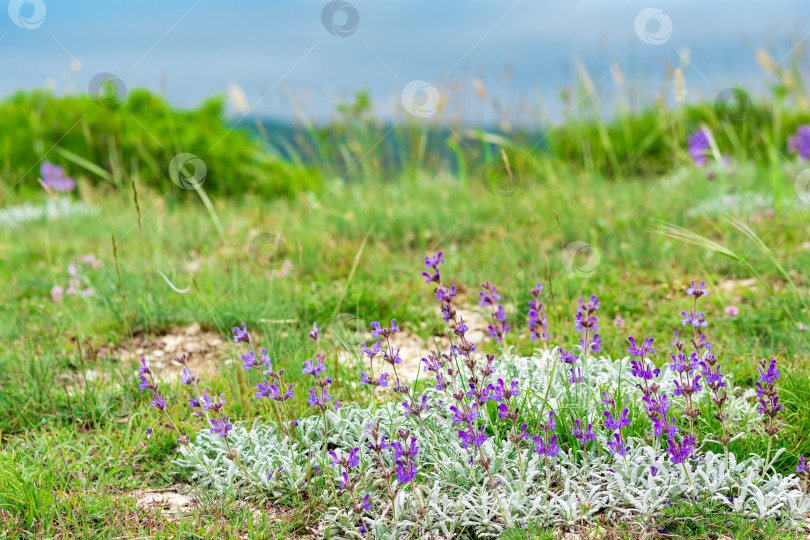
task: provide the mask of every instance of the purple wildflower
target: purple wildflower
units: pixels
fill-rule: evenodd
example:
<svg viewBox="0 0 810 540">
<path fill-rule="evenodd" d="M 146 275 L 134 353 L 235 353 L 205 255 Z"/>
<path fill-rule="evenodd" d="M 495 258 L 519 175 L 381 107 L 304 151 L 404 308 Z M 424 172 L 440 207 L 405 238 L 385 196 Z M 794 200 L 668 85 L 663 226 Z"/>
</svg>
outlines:
<svg viewBox="0 0 810 540">
<path fill-rule="evenodd" d="M 181 384 L 186 385 L 197 383 L 200 379 L 194 375 L 188 367 L 183 367 L 180 376 L 180 380 Z"/>
<path fill-rule="evenodd" d="M 801 160 L 807 160 L 810 156 L 810 125 L 800 125 L 794 135 L 788 139 L 788 150 L 790 153 L 797 154 Z"/>
<path fill-rule="evenodd" d="M 658 395 L 656 394 L 649 394 L 651 395 L 646 395 L 641 399 L 646 403 L 645 410 L 650 417 L 659 416 L 665 416 L 669 410 L 670 406 L 670 402 L 667 399 L 667 394 Z"/>
<path fill-rule="evenodd" d="M 441 281 L 440 273 L 437 265 L 444 263 L 443 254 L 441 251 L 432 256 L 426 256 L 425 261 L 425 270 L 432 270 L 432 273 L 427 272 L 423 272 L 422 276 L 426 278 L 426 283 L 434 282 L 440 285 Z"/>
<path fill-rule="evenodd" d="M 687 136 L 688 154 L 696 165 L 703 166 L 707 164 L 707 157 L 706 157 L 710 150 L 709 132 L 704 127 L 695 132 Z"/>
<path fill-rule="evenodd" d="M 383 353 L 383 349 L 381 349 L 382 342 L 377 341 L 372 348 L 368 348 L 365 342 L 361 342 L 361 348 L 360 350 L 361 354 L 365 354 L 371 360 L 377 355 Z"/>
<path fill-rule="evenodd" d="M 386 338 L 393 334 L 400 332 L 399 326 L 395 324 L 396 320 L 395 319 L 391 321 L 389 328 L 385 328 L 381 327 L 380 323 L 375 321 L 371 323 L 372 328 L 371 335 L 372 338 L 381 337 Z"/>
<path fill-rule="evenodd" d="M 138 368 L 138 373 L 143 374 L 150 374 L 152 373 L 150 369 L 147 365 L 146 362 L 145 358 L 142 357 L 140 361 L 141 361 L 142 366 Z"/>
<path fill-rule="evenodd" d="M 544 455 L 548 457 L 555 457 L 558 455 L 560 448 L 556 441 L 557 441 L 557 435 L 553 435 L 551 439 L 546 442 L 543 438 L 536 436 L 532 438 L 534 441 L 533 450 L 539 455 Z"/>
<path fill-rule="evenodd" d="M 542 284 L 537 284 L 536 288 L 529 290 L 533 298 L 529 303 L 529 313 L 528 311 L 529 320 L 528 324 L 531 334 L 531 342 L 539 338 L 544 342 L 550 339 L 551 337 L 547 330 L 548 328 L 548 316 L 543 312 L 544 304 L 538 299 L 543 289 Z"/>
<path fill-rule="evenodd" d="M 416 478 L 417 474 L 415 469 L 411 460 L 407 460 L 407 465 L 401 460 L 396 460 L 396 467 L 395 471 L 397 475 L 397 482 L 402 483 L 407 483 L 411 481 Z"/>
<path fill-rule="evenodd" d="M 557 435 L 553 435 L 546 445 L 545 452 L 545 456 L 552 458 L 557 456 L 559 452 L 560 448 L 559 444 L 556 442 L 558 438 Z"/>
<path fill-rule="evenodd" d="M 238 327 L 234 327 L 232 331 L 234 335 L 233 337 L 235 343 L 243 342 L 250 343 L 250 337 L 246 329 L 246 323 L 242 323 L 242 330 Z"/>
<path fill-rule="evenodd" d="M 317 406 L 325 409 L 327 405 L 331 400 L 331 396 L 328 395 L 325 388 L 322 388 L 320 392 L 316 392 L 315 389 L 309 388 L 309 396 L 307 400 L 308 404 L 313 407 Z"/>
<path fill-rule="evenodd" d="M 62 192 L 66 191 L 70 191 L 74 189 L 76 184 L 74 179 L 66 176 L 63 168 L 46 161 L 42 163 L 40 171 L 43 183 L 47 188 Z"/>
<path fill-rule="evenodd" d="M 309 337 L 317 342 L 319 339 L 319 329 L 316 322 L 313 322 L 313 328 L 311 332 L 309 333 Z"/>
<path fill-rule="evenodd" d="M 466 450 L 470 444 L 471 445 L 477 447 L 482 446 L 485 441 L 488 440 L 488 436 L 484 432 L 485 425 L 480 425 L 478 432 L 475 431 L 474 427 L 470 426 L 470 432 L 459 431 L 459 436 L 462 440 L 462 445 Z"/>
<path fill-rule="evenodd" d="M 316 359 L 316 361 L 310 358 L 309 360 L 303 362 L 304 369 L 302 369 L 302 374 L 310 374 L 316 377 L 321 373 L 326 371 L 326 367 L 323 362 L 323 358 L 319 356 Z"/>
<path fill-rule="evenodd" d="M 356 447 L 351 450 L 349 455 L 348 462 L 349 467 L 355 467 L 359 465 L 359 458 L 358 454 L 360 448 Z"/>
<path fill-rule="evenodd" d="M 619 433 L 612 433 L 613 441 L 609 436 L 607 443 L 608 448 L 611 454 L 612 455 L 616 455 L 625 456 L 630 447 L 624 445 L 624 442 Z"/>
<path fill-rule="evenodd" d="M 575 420 L 576 428 L 572 428 L 572 434 L 582 445 L 586 445 L 590 441 L 596 440 L 596 436 L 592 430 L 592 424 L 588 424 L 587 428 L 583 430 L 581 426 L 580 420 Z"/>
<path fill-rule="evenodd" d="M 631 336 L 626 339 L 631 343 L 627 348 L 629 354 L 634 357 L 642 357 L 640 358 L 651 356 L 655 351 L 653 344 L 656 340 L 653 338 L 645 338 L 643 341 L 641 347 L 637 346 L 635 339 Z"/>
<path fill-rule="evenodd" d="M 220 394 L 218 401 L 216 397 L 212 398 L 207 394 L 207 390 L 204 390 L 203 395 L 200 399 L 202 409 L 206 411 L 210 410 L 217 411 L 221 409 L 226 403 L 224 395 Z"/>
<path fill-rule="evenodd" d="M 777 363 L 776 359 L 772 359 L 768 365 L 767 370 L 763 372 L 765 365 L 764 361 L 758 369 L 760 374 L 758 381 L 767 385 L 770 385 L 780 378 L 780 373 L 777 367 Z"/>
<path fill-rule="evenodd" d="M 262 364 L 258 361 L 255 357 L 254 351 L 252 350 L 245 354 L 240 356 L 243 361 L 242 368 L 247 371 Z"/>
<path fill-rule="evenodd" d="M 671 423 L 667 423 L 665 415 L 663 421 L 658 417 L 652 417 L 651 422 L 652 420 L 655 438 L 659 438 L 665 434 L 670 439 L 674 439 L 679 431 L 679 429 L 675 423 L 675 418 L 673 415 Z"/>
<path fill-rule="evenodd" d="M 643 361 L 631 360 L 631 375 L 644 380 L 651 380 L 658 376 L 660 372 L 660 370 Z"/>
<path fill-rule="evenodd" d="M 673 439 L 668 439 L 669 447 L 667 451 L 671 463 L 676 464 L 685 462 L 693 452 L 694 448 L 694 440 L 690 434 L 677 444 Z"/>
<path fill-rule="evenodd" d="M 553 431 L 556 429 L 556 421 L 554 417 L 555 411 L 550 409 L 548 416 L 550 420 L 546 423 L 539 423 L 539 427 L 546 432 Z"/>
<path fill-rule="evenodd" d="M 222 437 L 227 438 L 228 431 L 232 430 L 233 426 L 229 421 L 227 414 L 225 418 L 220 420 L 216 418 L 213 418 L 209 421 L 214 425 L 210 429 L 210 434 L 217 433 Z"/>
<path fill-rule="evenodd" d="M 153 393 L 153 399 L 150 404 L 150 406 L 163 410 L 166 406 L 166 401 L 165 396 L 162 392 L 159 397 L 155 390 Z"/>
<path fill-rule="evenodd" d="M 421 399 L 421 403 L 411 403 L 403 402 L 402 405 L 405 410 L 405 417 L 407 418 L 411 415 L 421 418 L 422 411 L 423 412 L 429 411 L 430 407 L 427 403 L 428 395 L 423 395 Z"/>
<path fill-rule="evenodd" d="M 679 314 L 683 317 L 682 318 L 681 322 L 683 326 L 690 325 L 696 328 L 706 327 L 708 323 L 705 319 L 704 313 L 702 312 L 699 313 L 692 309 L 689 309 L 689 311 L 683 311 Z"/>
<path fill-rule="evenodd" d="M 579 340 L 581 349 L 584 354 L 601 352 L 601 340 L 598 334 L 599 325 L 598 324 L 599 319 L 595 314 L 599 309 L 599 298 L 593 293 L 587 302 L 579 297 L 579 304 L 575 321 L 575 330 L 584 334 L 584 337 Z"/>
<path fill-rule="evenodd" d="M 449 407 L 449 410 L 453 411 L 454 414 L 452 420 L 453 424 L 460 425 L 462 422 L 467 423 L 471 423 L 478 419 L 477 403 L 473 403 L 472 405 L 462 404 L 463 410 L 460 411 L 457 407 L 453 406 Z"/>
<path fill-rule="evenodd" d="M 631 421 L 628 417 L 629 410 L 626 408 L 624 408 L 618 420 L 613 418 L 612 414 L 608 411 L 604 411 L 603 414 L 606 418 L 604 421 L 604 427 L 609 430 L 612 431 L 620 430 L 630 425 Z"/>
<path fill-rule="evenodd" d="M 705 282 L 701 281 L 699 285 L 695 287 L 695 282 L 693 279 L 691 282 L 691 287 L 687 288 L 686 295 L 692 296 L 696 299 L 700 297 L 708 294 L 708 289 L 705 288 Z"/>
<path fill-rule="evenodd" d="M 558 348 L 558 352 L 561 361 L 568 364 L 572 364 L 576 362 L 580 357 L 567 350 L 561 349 L 563 348 Z"/>
<path fill-rule="evenodd" d="M 482 286 L 483 291 L 478 293 L 480 298 L 478 303 L 480 307 L 490 306 L 494 306 L 501 299 L 501 295 L 496 292 L 497 287 L 489 282 L 485 282 Z"/>
<path fill-rule="evenodd" d="M 483 307 L 487 306 L 491 306 L 493 310 L 490 315 L 492 323 L 488 327 L 490 338 L 499 343 L 503 342 L 503 338 L 510 330 L 510 326 L 505 323 L 506 319 L 506 315 L 503 310 L 503 306 L 497 303 L 501 299 L 501 295 L 496 292 L 497 287 L 488 281 L 481 285 L 483 290 L 479 294 L 479 305 Z"/>
</svg>

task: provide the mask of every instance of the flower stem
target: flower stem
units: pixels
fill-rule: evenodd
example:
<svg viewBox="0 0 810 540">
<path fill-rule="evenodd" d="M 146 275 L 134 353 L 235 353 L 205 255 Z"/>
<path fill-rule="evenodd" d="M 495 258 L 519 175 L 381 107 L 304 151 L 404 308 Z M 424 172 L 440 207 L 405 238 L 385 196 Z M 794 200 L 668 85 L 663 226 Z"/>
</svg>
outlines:
<svg viewBox="0 0 810 540">
<path fill-rule="evenodd" d="M 690 487 L 694 486 L 693 485 L 687 468 L 686 467 L 685 463 L 686 462 L 682 463 L 683 468 L 689 482 Z"/>
</svg>

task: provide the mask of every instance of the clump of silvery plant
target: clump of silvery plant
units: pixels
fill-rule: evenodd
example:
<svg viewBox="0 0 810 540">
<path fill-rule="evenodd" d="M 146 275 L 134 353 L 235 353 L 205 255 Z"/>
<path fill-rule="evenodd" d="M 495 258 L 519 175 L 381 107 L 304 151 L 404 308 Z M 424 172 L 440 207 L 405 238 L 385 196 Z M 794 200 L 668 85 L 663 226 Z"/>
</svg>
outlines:
<svg viewBox="0 0 810 540">
<path fill-rule="evenodd" d="M 284 369 L 275 370 L 265 348 L 257 352 L 245 325 L 234 329 L 234 343 L 245 348 L 242 369 L 262 373 L 255 392 L 280 421 L 231 421 L 223 412 L 226 397 L 210 398 L 184 362 L 182 382 L 191 389 L 190 408 L 211 424 L 192 438 L 181 433 L 179 465 L 194 483 L 219 491 L 234 490 L 248 498 L 282 500 L 297 497 L 316 499 L 326 506 L 318 527 L 322 536 L 336 538 L 396 538 L 426 534 L 434 538 L 497 537 L 506 529 L 534 524 L 568 526 L 599 516 L 609 520 L 652 516 L 680 500 L 715 499 L 733 512 L 759 518 L 778 517 L 791 524 L 803 524 L 810 507 L 796 474 L 779 474 L 772 464 L 786 452 L 782 447 L 764 455 L 736 456 L 728 447 L 736 438 L 749 435 L 757 417 L 764 419 L 756 434 L 774 439 L 778 433 L 778 367 L 775 360 L 761 364 L 757 391 L 736 389 L 706 334 L 708 323 L 698 303 L 708 292 L 703 282 L 685 291 L 690 301 L 679 318 L 684 332 L 674 334 L 669 361 L 661 369 L 655 364 L 656 340 L 628 338 L 628 357 L 619 359 L 602 355 L 598 296 L 580 299 L 574 326 L 578 336 L 572 347 L 552 346 L 539 285 L 531 293 L 529 320 L 532 338 L 545 346 L 530 356 L 519 356 L 505 343 L 510 331 L 496 285 L 484 283 L 478 304 L 491 311 L 490 338 L 502 348 L 498 356 L 469 339 L 469 329 L 456 308 L 456 288 L 441 278 L 442 254 L 427 257 L 425 276 L 447 324 L 451 346 L 420 359 L 431 383 L 420 394 L 396 373 L 402 357 L 389 338 L 401 330 L 397 322 L 371 324 L 372 343 L 363 342 L 359 350 L 368 367 L 358 374 L 358 383 L 370 393 L 370 406 L 338 402 L 330 396 L 331 382 L 317 324 L 313 324 L 314 357 L 303 362 L 302 373 L 313 377 L 307 400 L 312 414 L 296 419 L 288 405 L 296 390 L 283 380 Z M 144 363 L 142 389 L 153 391 L 153 405 L 165 413 L 165 399 Z M 383 362 L 393 367 L 393 378 L 380 370 Z M 719 432 L 707 434 L 708 428 L 719 424 Z M 803 458 L 795 471 L 804 473 Z"/>
</svg>

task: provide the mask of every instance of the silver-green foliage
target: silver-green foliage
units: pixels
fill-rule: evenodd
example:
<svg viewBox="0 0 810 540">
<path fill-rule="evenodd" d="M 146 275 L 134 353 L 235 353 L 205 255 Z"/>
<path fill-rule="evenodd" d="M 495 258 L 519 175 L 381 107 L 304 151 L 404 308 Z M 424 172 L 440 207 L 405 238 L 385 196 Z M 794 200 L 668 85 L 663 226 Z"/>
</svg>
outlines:
<svg viewBox="0 0 810 540">
<path fill-rule="evenodd" d="M 600 514 L 610 519 L 652 515 L 683 497 L 713 498 L 736 512 L 760 518 L 776 516 L 798 523 L 810 509 L 810 501 L 803 497 L 796 475 L 779 475 L 757 454 L 741 459 L 732 454 L 725 456 L 720 448 L 704 449 L 700 459 L 674 465 L 663 457 L 663 449 L 631 436 L 627 459 L 614 459 L 598 448 L 606 442 L 602 433 L 584 463 L 580 449 L 561 451 L 557 457 L 546 461 L 528 448 L 522 448 L 520 460 L 513 444 L 494 436 L 484 443 L 483 452 L 494 459 L 490 468 L 498 484 L 497 494 L 485 485 L 489 478 L 479 465 L 470 465 L 470 453 L 459 445 L 458 428 L 450 423 L 442 394 L 431 389 L 432 413 L 421 422 L 406 418 L 395 403 L 364 408 L 352 403 L 326 413 L 328 448 L 345 455 L 354 447 L 366 448 L 368 426 L 378 423 L 391 440 L 397 429 L 410 429 L 419 439 L 417 490 L 409 484 L 398 490 L 392 504 L 370 454 L 364 454 L 356 471 L 359 478 L 358 499 L 370 492 L 373 511 L 356 515 L 348 495 L 337 490 L 337 473 L 325 455 L 322 416 L 314 415 L 300 420 L 293 437 L 283 436 L 275 424 L 237 422 L 228 439 L 237 453 L 237 460 L 228 459 L 224 439 L 206 430 L 199 432 L 191 446 L 182 447 L 178 464 L 200 485 L 222 491 L 235 489 L 248 497 L 277 499 L 304 493 L 325 501 L 328 506 L 319 525 L 324 536 L 336 538 L 361 538 L 358 527 L 362 524 L 378 538 L 396 538 L 430 530 L 436 538 L 455 538 L 461 536 L 498 537 L 506 527 L 529 522 L 566 525 Z M 564 377 L 553 373 L 556 356 L 549 351 L 539 351 L 532 357 L 505 356 L 493 378 L 521 381 L 523 406 L 539 412 L 566 405 L 576 391 L 590 395 L 587 403 L 596 403 L 602 390 L 622 388 L 621 403 L 627 407 L 641 396 L 628 379 L 628 360 L 591 359 L 586 367 L 587 379 L 578 390 L 567 384 Z M 737 391 L 729 379 L 727 409 L 735 426 L 748 423 L 756 415 L 748 394 Z M 665 387 L 672 382 L 672 374 L 664 369 L 656 382 Z M 389 470 L 394 461 L 387 452 L 382 452 Z M 776 460 L 783 450 L 778 450 L 771 460 Z M 321 465 L 321 474 L 311 467 Z M 659 469 L 653 477 L 651 465 Z"/>
</svg>

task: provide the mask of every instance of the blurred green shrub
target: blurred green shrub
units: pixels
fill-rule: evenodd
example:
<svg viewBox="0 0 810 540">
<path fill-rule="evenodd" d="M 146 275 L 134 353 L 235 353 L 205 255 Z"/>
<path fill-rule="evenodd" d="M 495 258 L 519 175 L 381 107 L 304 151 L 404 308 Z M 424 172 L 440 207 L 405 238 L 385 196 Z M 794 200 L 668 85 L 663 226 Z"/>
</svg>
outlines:
<svg viewBox="0 0 810 540">
<path fill-rule="evenodd" d="M 316 189 L 324 180 L 315 168 L 291 163 L 269 151 L 262 141 L 244 129 L 233 129 L 224 119 L 224 101 L 220 98 L 208 99 L 194 110 L 180 110 L 170 106 L 163 98 L 144 90 L 133 90 L 119 106 L 103 106 L 84 96 L 57 97 L 46 91 L 20 92 L 0 102 L 0 178 L 6 188 L 41 189 L 38 185 L 40 163 L 45 160 L 65 166 L 71 175 L 86 179 L 96 184 L 108 183 L 118 188 L 128 187 L 134 174 L 139 182 L 163 191 L 176 189 L 168 172 L 171 160 L 179 153 L 190 153 L 202 158 L 207 168 L 205 190 L 220 195 L 234 195 L 247 191 L 269 197 L 291 195 L 304 190 Z"/>
</svg>

